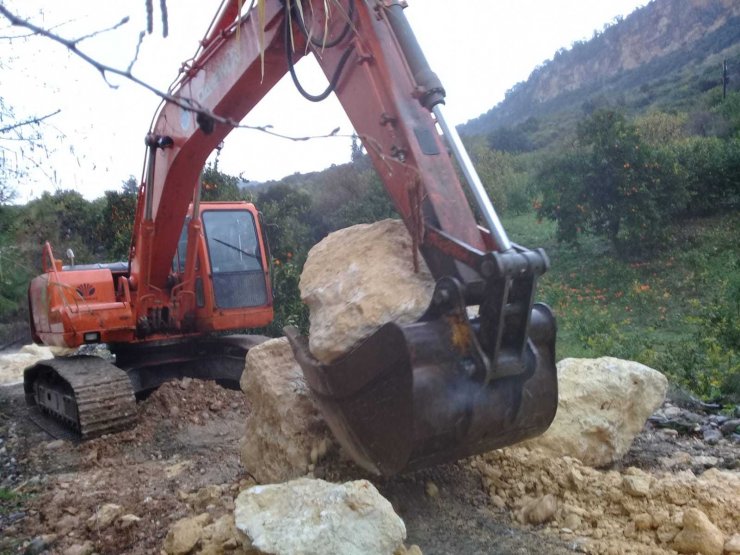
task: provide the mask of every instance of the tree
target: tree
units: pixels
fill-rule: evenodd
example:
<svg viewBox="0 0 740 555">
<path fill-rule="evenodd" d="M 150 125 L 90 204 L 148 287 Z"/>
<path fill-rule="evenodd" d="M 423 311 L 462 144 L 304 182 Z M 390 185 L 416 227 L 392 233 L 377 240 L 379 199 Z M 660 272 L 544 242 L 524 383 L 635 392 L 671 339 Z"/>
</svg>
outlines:
<svg viewBox="0 0 740 555">
<path fill-rule="evenodd" d="M 238 185 L 239 181 L 238 177 L 228 175 L 220 172 L 215 165 L 208 164 L 203 172 L 202 179 L 201 201 L 236 201 L 242 198 L 241 192 Z"/>
<path fill-rule="evenodd" d="M 672 150 L 667 148 L 652 148 L 641 140 L 636 127 L 628 122 L 622 114 L 609 110 L 599 110 L 578 125 L 579 145 L 572 151 L 545 164 L 538 177 L 544 198 L 539 210 L 540 215 L 557 221 L 560 239 L 575 242 L 579 233 L 586 230 L 605 236 L 622 256 L 631 256 L 656 247 L 666 236 L 668 227 L 674 218 L 685 210 L 688 199 L 683 170 Z"/>
<path fill-rule="evenodd" d="M 114 260 L 124 260 L 128 259 L 131 237 L 135 215 L 138 192 L 137 180 L 132 176 L 122 183 L 121 191 L 106 191 L 101 224 L 101 232 L 107 253 L 107 258 Z"/>
</svg>

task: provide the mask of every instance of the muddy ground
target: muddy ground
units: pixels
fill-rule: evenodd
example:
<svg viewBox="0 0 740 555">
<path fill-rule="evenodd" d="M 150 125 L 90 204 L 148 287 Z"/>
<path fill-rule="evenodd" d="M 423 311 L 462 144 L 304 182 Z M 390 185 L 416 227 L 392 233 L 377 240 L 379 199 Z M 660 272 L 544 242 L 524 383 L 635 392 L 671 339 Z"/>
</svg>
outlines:
<svg viewBox="0 0 740 555">
<path fill-rule="evenodd" d="M 140 424 L 136 429 L 80 444 L 54 439 L 28 419 L 21 385 L 0 388 L 0 554 L 41 553 L 46 543 L 48 553 L 60 553 L 86 544 L 100 554 L 132 554 L 159 553 L 170 524 L 198 509 L 217 515 L 233 509 L 233 500 L 240 490 L 255 483 L 240 465 L 238 447 L 249 408 L 242 392 L 223 389 L 213 383 L 188 380 L 166 384 L 138 406 Z M 496 508 L 482 486 L 480 474 L 465 461 L 386 480 L 373 480 L 407 524 L 407 544 L 417 544 L 424 554 L 567 553 L 580 549 L 579 544 L 565 542 L 537 527 L 519 527 L 505 508 Z M 678 462 L 673 470 L 691 469 L 702 473 L 704 462 L 695 455 L 712 457 L 718 467 L 730 467 L 737 461 L 738 448 L 727 444 L 711 446 L 690 435 L 665 434 L 648 426 L 622 464 L 652 469 L 678 452 L 693 454 Z M 123 513 L 139 518 L 119 519 L 115 526 L 100 528 L 87 521 L 109 502 L 121 506 Z M 220 485 L 215 496 L 203 488 Z"/>
</svg>

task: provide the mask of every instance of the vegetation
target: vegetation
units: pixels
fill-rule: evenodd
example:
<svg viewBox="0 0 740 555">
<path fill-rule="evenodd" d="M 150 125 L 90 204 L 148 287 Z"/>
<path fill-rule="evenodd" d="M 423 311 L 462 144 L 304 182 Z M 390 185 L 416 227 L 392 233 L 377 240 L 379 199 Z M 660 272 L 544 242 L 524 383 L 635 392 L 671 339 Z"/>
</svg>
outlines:
<svg viewBox="0 0 740 555">
<path fill-rule="evenodd" d="M 608 83 L 567 92 L 539 105 L 527 99 L 528 84 L 516 87 L 499 110 L 505 125 L 468 125 L 464 141 L 487 189 L 515 242 L 547 248 L 553 267 L 541 280 L 539 298 L 554 307 L 559 321 L 558 357 L 607 355 L 637 360 L 662 371 L 703 397 L 740 398 L 740 196 L 740 79 L 733 80 L 726 99 L 712 73 L 716 57 L 704 64 L 707 52 L 723 52 L 740 75 L 740 44 L 726 26 L 699 40 L 707 47 L 703 56 L 689 47 L 617 75 Z M 204 200 L 252 200 L 262 211 L 271 245 L 273 286 L 276 300 L 275 322 L 262 332 L 278 336 L 286 324 L 308 330 L 308 315 L 299 295 L 300 272 L 311 247 L 329 232 L 354 224 L 394 217 L 395 211 L 368 160 L 355 143 L 350 163 L 241 190 L 239 178 L 222 174 L 214 164 L 203 172 Z M 79 263 L 127 258 L 137 190 L 132 177 L 119 189 L 90 202 L 74 191 L 49 192 L 23 206 L 9 204 L 13 194 L 5 187 L 0 203 L 0 344 L 13 341 L 25 327 L 27 282 L 38 270 L 42 242 L 50 240 L 60 255 L 72 248 Z M 597 34 L 602 54 L 617 30 Z M 587 61 L 587 47 L 578 44 L 568 56 Z M 514 110 L 520 104 L 529 108 L 526 117 Z"/>
</svg>

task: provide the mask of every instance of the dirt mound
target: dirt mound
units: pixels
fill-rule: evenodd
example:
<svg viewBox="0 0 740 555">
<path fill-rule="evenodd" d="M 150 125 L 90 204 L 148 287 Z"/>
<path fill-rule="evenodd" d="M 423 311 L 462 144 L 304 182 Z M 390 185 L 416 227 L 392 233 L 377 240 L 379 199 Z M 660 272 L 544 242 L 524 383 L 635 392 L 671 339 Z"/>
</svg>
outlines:
<svg viewBox="0 0 740 555">
<path fill-rule="evenodd" d="M 23 552 L 25 542 L 20 538 L 46 538 L 53 553 L 62 553 L 66 548 L 90 542 L 96 552 L 102 554 L 158 553 L 169 524 L 189 513 L 201 497 L 196 492 L 216 484 L 224 498 L 214 504 L 219 514 L 233 509 L 232 499 L 241 487 L 253 484 L 240 466 L 237 445 L 242 434 L 248 407 L 242 392 L 222 388 L 213 382 L 185 380 L 165 384 L 138 405 L 139 424 L 135 429 L 81 443 L 57 440 L 39 434 L 25 418 L 20 386 L 7 404 L 9 420 L 7 425 L 0 426 L 3 447 L 11 450 L 18 463 L 20 476 L 11 489 L 24 504 L 4 532 L 11 544 L 0 543 L 0 548 L 12 546 Z M 105 514 L 112 506 L 115 510 L 110 522 Z"/>
<path fill-rule="evenodd" d="M 605 471 L 593 469 L 570 457 L 556 457 L 522 447 L 514 447 L 493 452 L 474 459 L 471 464 L 480 472 L 483 485 L 495 506 L 510 509 L 521 524 L 544 525 L 544 531 L 571 543 L 573 547 L 588 553 L 674 553 L 675 541 L 684 524 L 684 513 L 691 508 L 699 509 L 727 537 L 736 532 L 740 516 L 740 473 L 712 468 L 697 477 L 690 469 L 673 473 L 632 468 Z"/>
</svg>

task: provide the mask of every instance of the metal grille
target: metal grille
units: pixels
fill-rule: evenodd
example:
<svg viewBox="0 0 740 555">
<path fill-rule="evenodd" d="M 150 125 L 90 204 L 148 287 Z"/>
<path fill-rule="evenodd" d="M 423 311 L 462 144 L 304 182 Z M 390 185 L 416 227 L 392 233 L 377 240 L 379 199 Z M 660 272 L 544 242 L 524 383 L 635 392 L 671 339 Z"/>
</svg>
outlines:
<svg viewBox="0 0 740 555">
<path fill-rule="evenodd" d="M 267 293 L 264 275 L 262 271 L 254 271 L 250 272 L 213 273 L 213 283 L 216 305 L 220 308 L 231 308 L 252 307 L 265 305 L 267 301 Z"/>
</svg>

